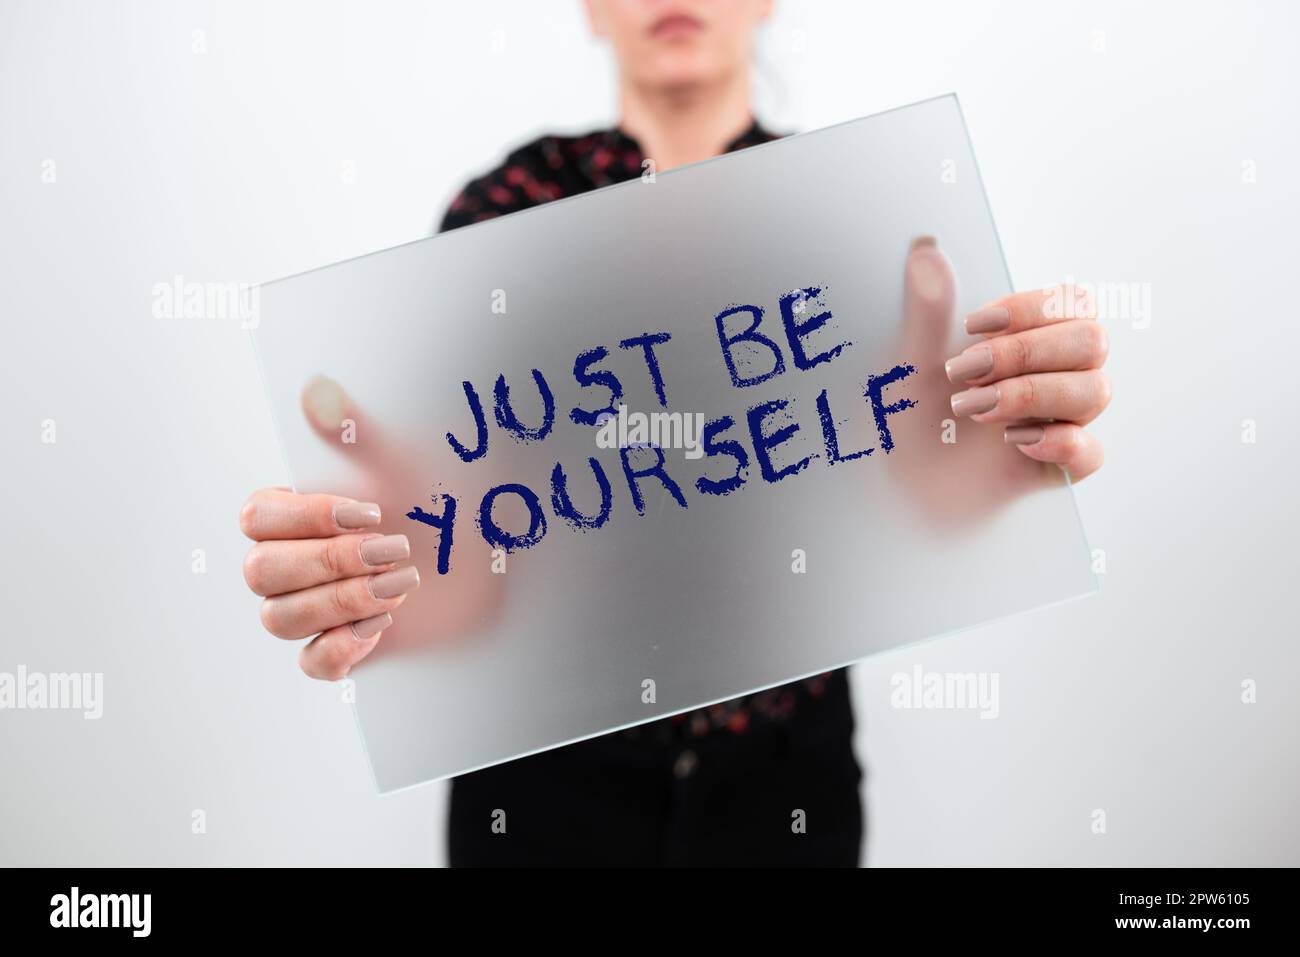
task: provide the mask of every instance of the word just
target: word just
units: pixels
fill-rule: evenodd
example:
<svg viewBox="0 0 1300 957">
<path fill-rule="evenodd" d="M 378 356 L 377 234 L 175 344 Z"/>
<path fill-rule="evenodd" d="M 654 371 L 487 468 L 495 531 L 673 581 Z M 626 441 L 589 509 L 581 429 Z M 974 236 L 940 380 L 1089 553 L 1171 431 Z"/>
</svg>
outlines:
<svg viewBox="0 0 1300 957">
<path fill-rule="evenodd" d="M 764 309 L 755 305 L 732 305 L 713 317 L 719 345 L 732 388 L 745 391 L 782 376 L 805 373 L 838 358 L 852 343 L 846 341 L 810 355 L 807 340 L 833 318 L 829 309 L 813 314 L 808 305 L 819 301 L 822 289 L 810 286 L 781 296 L 778 303 L 784 346 L 763 331 Z M 697 438 L 707 470 L 692 483 L 702 497 L 731 495 L 748 482 L 751 453 L 762 481 L 775 484 L 803 471 L 821 452 L 813 452 L 778 468 L 775 453 L 801 431 L 791 398 L 771 398 L 748 406 L 741 426 L 728 414 L 706 420 Z M 522 483 L 504 483 L 489 488 L 479 503 L 476 525 L 486 544 L 509 553 L 537 546 L 548 533 L 548 517 L 537 492 Z M 606 346 L 598 345 L 577 355 L 571 372 L 579 389 L 603 389 L 607 394 L 604 404 L 594 410 L 577 405 L 567 411 L 568 420 L 578 428 L 608 428 L 611 417 L 618 417 L 624 382 L 603 364 L 612 354 Z M 681 509 L 690 507 L 680 483 L 669 474 L 663 449 L 648 443 L 617 443 L 622 476 L 637 514 L 646 514 L 645 482 L 656 481 Z M 498 375 L 492 391 L 493 416 L 500 431 L 524 446 L 545 441 L 556 428 L 557 404 L 546 375 L 534 367 L 531 374 L 542 409 L 540 424 L 526 424 L 519 418 L 505 374 Z M 603 527 L 612 515 L 614 488 L 599 459 L 591 456 L 587 461 L 601 505 L 592 513 L 575 506 L 564 464 L 558 461 L 550 474 L 550 512 L 573 529 L 585 532 Z M 887 404 L 882 396 L 885 388 L 915 373 L 914 366 L 901 364 L 884 373 L 867 377 L 862 395 L 870 406 L 883 453 L 894 449 L 888 418 L 916 405 L 907 397 Z M 406 518 L 438 530 L 437 571 L 449 573 L 459 505 L 454 494 L 433 494 L 434 513 L 415 505 Z M 489 453 L 490 435 L 482 397 L 472 381 L 461 382 L 475 431 L 473 443 L 467 444 L 450 431 L 445 435 L 450 448 L 465 464 L 482 460 Z M 653 332 L 619 341 L 620 350 L 639 351 L 660 407 L 668 408 L 668 391 L 658 349 L 673 340 L 669 332 Z M 827 466 L 868 457 L 875 448 L 842 451 L 827 389 L 823 388 L 815 400 Z M 527 528 L 505 529 L 497 520 L 498 501 L 516 499 L 529 516 Z M 729 462 L 730 470 L 708 472 L 708 467 Z M 747 432 L 749 447 L 732 430 Z"/>
</svg>

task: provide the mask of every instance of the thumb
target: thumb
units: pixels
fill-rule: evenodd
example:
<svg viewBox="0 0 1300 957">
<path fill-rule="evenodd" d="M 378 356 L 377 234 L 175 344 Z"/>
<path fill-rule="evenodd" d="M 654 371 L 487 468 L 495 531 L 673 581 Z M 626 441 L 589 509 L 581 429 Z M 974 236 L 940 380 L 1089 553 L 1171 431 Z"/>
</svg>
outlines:
<svg viewBox="0 0 1300 957">
<path fill-rule="evenodd" d="M 317 376 L 308 382 L 302 391 L 301 402 L 306 418 L 319 437 L 342 454 L 373 472 L 377 470 L 384 478 L 391 478 L 400 467 L 401 458 L 385 433 L 363 414 L 340 384 L 327 376 Z"/>
<path fill-rule="evenodd" d="M 948 356 L 956 305 L 956 280 L 953 268 L 933 237 L 923 236 L 913 240 L 906 260 L 904 283 L 904 318 L 902 335 L 903 361 L 915 365 L 923 375 L 941 369 Z"/>
</svg>

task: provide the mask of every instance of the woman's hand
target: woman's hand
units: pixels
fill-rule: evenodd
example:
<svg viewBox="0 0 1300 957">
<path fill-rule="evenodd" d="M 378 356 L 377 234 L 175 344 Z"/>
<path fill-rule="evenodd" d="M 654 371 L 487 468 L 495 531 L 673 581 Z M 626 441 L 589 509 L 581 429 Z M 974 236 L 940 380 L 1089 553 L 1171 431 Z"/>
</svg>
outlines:
<svg viewBox="0 0 1300 957">
<path fill-rule="evenodd" d="M 241 530 L 256 542 L 243 564 L 248 587 L 263 598 L 261 620 L 268 632 L 284 640 L 316 637 L 302 648 L 299 665 L 310 678 L 338 680 L 376 649 L 383 634 L 383 654 L 400 654 L 473 635 L 490 624 L 505 586 L 503 576 L 477 574 L 466 560 L 429 587 L 420 590 L 420 571 L 408 563 L 413 548 L 406 534 L 393 534 L 395 527 L 410 528 L 405 508 L 429 501 L 429 477 L 438 475 L 444 464 L 394 440 L 355 403 L 338 382 L 319 376 L 306 384 L 301 397 L 304 416 L 319 439 L 354 465 L 357 477 L 343 491 L 351 495 L 299 494 L 283 488 L 264 489 L 251 495 L 240 514 Z M 432 580 L 438 537 L 422 524 L 415 545 Z M 385 503 L 389 515 L 382 515 L 377 501 Z M 406 604 L 394 624 L 394 609 Z"/>
<path fill-rule="evenodd" d="M 991 303 L 965 318 L 966 332 L 985 337 L 983 342 L 970 346 L 944 364 L 949 381 L 964 388 L 951 397 L 952 412 L 976 422 L 1005 424 L 1004 440 L 1031 458 L 1063 467 L 1075 483 L 1099 469 L 1103 461 L 1103 445 L 1083 428 L 1103 412 L 1111 400 L 1111 387 L 1102 367 L 1108 355 L 1108 337 L 1087 303 L 1074 291 L 1061 289 L 1013 294 Z M 1060 302 L 1083 303 L 1073 311 L 1085 318 L 1072 318 L 1054 305 Z"/>
<path fill-rule="evenodd" d="M 916 367 L 905 394 L 917 404 L 915 412 L 895 418 L 892 472 L 925 522 L 949 531 L 982 522 L 1024 494 L 1060 484 L 1059 464 L 1077 482 L 1102 465 L 1102 445 L 1082 427 L 1103 411 L 1110 398 L 1109 382 L 1100 370 L 1107 353 L 1107 338 L 1096 320 L 1064 316 L 1056 304 L 1069 301 L 1081 315 L 1091 315 L 1090 307 L 1060 289 L 1010 295 L 984 306 L 963 323 L 957 317 L 957 279 L 952 265 L 933 237 L 919 237 L 910 246 L 904 268 L 904 314 L 900 323 L 897 356 Z"/>
<path fill-rule="evenodd" d="M 365 531 L 381 524 L 380 506 L 329 494 L 296 494 L 288 489 L 269 488 L 253 493 L 240 510 L 240 528 L 255 543 L 244 561 L 244 577 L 253 592 L 264 597 L 260 616 L 265 629 L 280 639 L 298 639 L 318 635 L 301 650 L 300 666 L 308 676 L 328 680 L 340 679 L 375 647 L 384 629 L 392 623 L 392 613 L 421 582 L 415 566 L 396 566 L 410 557 L 410 544 L 405 535 L 382 535 Z"/>
</svg>

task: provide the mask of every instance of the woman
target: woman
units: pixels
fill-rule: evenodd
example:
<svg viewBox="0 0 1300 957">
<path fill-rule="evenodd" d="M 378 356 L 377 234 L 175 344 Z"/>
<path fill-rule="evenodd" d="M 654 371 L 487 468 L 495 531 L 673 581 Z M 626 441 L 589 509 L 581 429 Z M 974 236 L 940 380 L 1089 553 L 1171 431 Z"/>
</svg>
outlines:
<svg viewBox="0 0 1300 957">
<path fill-rule="evenodd" d="M 863 824 L 846 672 L 839 671 L 692 713 L 489 768 L 455 779 L 451 799 L 450 858 L 453 865 L 518 864 L 853 865 L 858 859 Z M 639 176 L 646 158 L 660 171 L 775 138 L 754 120 L 751 108 L 751 66 L 755 29 L 770 14 L 771 0 L 725 0 L 689 3 L 652 0 L 587 0 L 593 31 L 611 42 L 619 65 L 620 121 L 617 128 L 579 137 L 545 137 L 512 153 L 502 167 L 470 183 L 451 205 L 441 226 L 450 229 Z M 337 679 L 374 649 L 405 597 L 420 584 L 414 569 L 397 565 L 410 555 L 405 536 L 368 536 L 364 530 L 380 523 L 379 507 L 340 498 L 270 489 L 253 493 L 240 516 L 244 532 L 257 541 L 245 566 L 250 588 L 264 596 L 263 621 L 277 636 L 317 634 L 300 656 L 303 670 L 312 677 Z M 1101 445 L 1082 428 L 1107 406 L 1110 391 L 1102 372 L 1106 342 L 1098 324 L 1085 320 L 1053 321 L 1044 315 L 1041 291 L 993 302 L 967 319 L 967 330 L 986 340 L 947 362 L 954 414 L 1006 425 L 1007 444 L 1034 459 L 1060 464 L 1078 482 L 1101 465 Z M 944 285 L 946 263 L 933 241 L 920 241 L 908 255 L 908 284 L 922 298 Z M 509 809 L 509 836 L 492 832 L 496 810 Z M 802 833 L 790 824 L 793 807 L 817 825 Z M 353 579 L 345 609 L 331 583 Z"/>
</svg>

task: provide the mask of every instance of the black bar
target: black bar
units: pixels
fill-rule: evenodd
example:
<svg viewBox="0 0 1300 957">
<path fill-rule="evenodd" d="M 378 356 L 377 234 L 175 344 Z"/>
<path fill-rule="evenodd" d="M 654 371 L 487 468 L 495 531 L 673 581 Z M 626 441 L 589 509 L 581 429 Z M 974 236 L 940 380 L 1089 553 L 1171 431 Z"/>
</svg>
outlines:
<svg viewBox="0 0 1300 957">
<path fill-rule="evenodd" d="M 945 939 L 987 943 L 1002 941 L 1071 941 L 1101 937 L 1179 945 L 1201 939 L 1228 945 L 1260 930 L 1273 936 L 1289 927 L 1294 871 L 1279 869 L 871 869 L 852 872 L 603 873 L 485 873 L 398 869 L 205 869 L 37 869 L 8 871 L 8 889 L 0 895 L 0 925 L 7 943 L 37 937 L 52 941 L 74 935 L 78 943 L 167 941 L 211 945 L 264 939 L 335 945 L 351 940 L 374 943 L 394 933 L 410 933 L 436 951 L 463 931 L 488 934 L 535 927 L 565 937 L 590 920 L 615 920 L 656 938 L 673 921 L 725 923 L 738 940 L 778 924 L 825 941 L 827 918 L 868 945 L 919 933 L 927 944 Z M 116 919 L 117 927 L 70 926 L 75 886 L 78 922 Z"/>
</svg>

